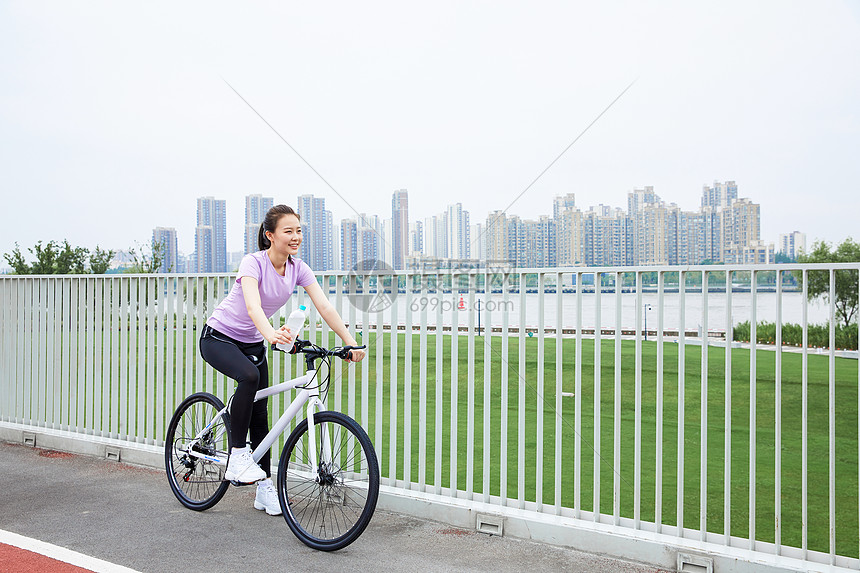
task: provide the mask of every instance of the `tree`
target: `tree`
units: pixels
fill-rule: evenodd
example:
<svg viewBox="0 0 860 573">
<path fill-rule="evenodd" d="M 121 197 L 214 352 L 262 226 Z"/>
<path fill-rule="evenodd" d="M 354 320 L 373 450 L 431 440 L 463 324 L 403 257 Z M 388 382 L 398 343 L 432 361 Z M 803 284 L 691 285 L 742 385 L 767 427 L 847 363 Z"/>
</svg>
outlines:
<svg viewBox="0 0 860 573">
<path fill-rule="evenodd" d="M 86 271 L 86 266 L 89 256 L 89 252 L 86 248 L 80 247 L 72 247 L 67 240 L 63 241 L 62 249 L 58 250 L 54 268 L 55 274 L 84 274 Z"/>
<path fill-rule="evenodd" d="M 10 253 L 5 253 L 4 257 L 13 269 L 14 274 L 24 275 L 37 274 L 84 274 L 88 272 L 96 274 L 102 274 L 106 271 L 115 251 L 104 251 L 97 247 L 92 253 L 84 247 L 74 247 L 65 239 L 61 244 L 55 241 L 45 243 L 38 241 L 35 246 L 29 249 L 30 253 L 34 255 L 36 260 L 31 264 L 26 261 L 20 250 L 20 246 L 16 242 L 15 249 Z M 90 264 L 88 269 L 88 260 Z"/>
<path fill-rule="evenodd" d="M 90 255 L 90 272 L 93 274 L 104 274 L 110 266 L 110 262 L 115 254 L 115 250 L 101 250 L 97 245 Z"/>
<path fill-rule="evenodd" d="M 30 265 L 28 265 L 20 251 L 20 247 L 16 241 L 15 248 L 11 253 L 5 253 L 4 257 L 13 270 L 14 274 L 25 275 L 30 274 Z"/>
<path fill-rule="evenodd" d="M 56 260 L 58 255 L 57 248 L 57 244 L 53 241 L 49 241 L 43 248 L 42 241 L 38 241 L 33 249 L 29 249 L 31 253 L 35 254 L 36 260 L 31 266 L 31 274 L 43 275 L 44 274 L 56 274 Z"/>
<path fill-rule="evenodd" d="M 42 241 L 38 241 L 34 247 L 28 250 L 37 257 L 35 262 L 28 266 L 24 260 L 17 243 L 15 249 L 11 255 L 5 255 L 6 260 L 12 265 L 16 273 L 21 274 L 84 274 L 88 253 L 87 249 L 80 247 L 72 247 L 65 239 L 62 244 L 50 241 L 43 245 Z"/>
<path fill-rule="evenodd" d="M 856 270 L 835 270 L 835 301 L 834 301 L 836 313 L 846 327 L 856 318 L 858 307 L 858 275 Z M 809 254 L 801 254 L 798 258 L 799 263 L 837 263 L 860 262 L 860 244 L 849 238 L 832 250 L 830 244 L 823 241 L 817 241 Z M 808 271 L 808 298 L 812 300 L 820 297 L 829 303 L 830 289 L 829 271 Z M 794 273 L 800 285 L 802 283 L 802 273 Z"/>
<path fill-rule="evenodd" d="M 164 243 L 158 242 L 153 242 L 149 248 L 145 246 L 138 244 L 136 248 L 129 249 L 129 253 L 133 259 L 132 265 L 125 270 L 126 273 L 135 274 L 149 274 L 158 272 L 165 257 L 165 247 Z M 172 272 L 172 269 L 167 270 Z"/>
</svg>

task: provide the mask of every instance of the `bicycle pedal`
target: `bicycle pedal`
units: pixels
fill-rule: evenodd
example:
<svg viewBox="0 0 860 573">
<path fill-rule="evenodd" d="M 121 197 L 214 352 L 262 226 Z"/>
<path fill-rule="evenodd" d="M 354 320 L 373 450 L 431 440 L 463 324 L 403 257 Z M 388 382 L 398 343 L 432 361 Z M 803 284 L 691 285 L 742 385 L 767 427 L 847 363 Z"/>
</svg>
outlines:
<svg viewBox="0 0 860 573">
<path fill-rule="evenodd" d="M 257 482 L 242 482 L 235 480 L 230 480 L 230 482 L 234 487 L 247 486 L 256 485 Z"/>
</svg>

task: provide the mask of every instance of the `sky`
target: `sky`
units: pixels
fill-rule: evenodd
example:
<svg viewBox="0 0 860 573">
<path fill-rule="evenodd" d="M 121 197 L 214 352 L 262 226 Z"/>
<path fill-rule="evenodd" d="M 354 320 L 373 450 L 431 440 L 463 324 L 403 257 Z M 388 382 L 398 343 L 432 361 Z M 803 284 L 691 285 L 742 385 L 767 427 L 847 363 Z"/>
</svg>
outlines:
<svg viewBox="0 0 860 573">
<path fill-rule="evenodd" d="M 552 212 L 552 197 L 573 192 L 581 209 L 600 204 L 626 208 L 627 192 L 650 185 L 663 199 L 689 211 L 698 208 L 703 184 L 736 180 L 740 195 L 761 204 L 762 240 L 778 242 L 780 232 L 805 231 L 808 241 L 860 239 L 860 3 L 855 1 L 585 2 L 564 1 L 304 2 L 238 3 L 208 2 L 53 2 L 0 0 L 0 208 L 0 253 L 54 239 L 88 247 L 123 249 L 149 241 L 155 226 L 176 227 L 181 251 L 192 253 L 197 197 L 210 196 L 227 200 L 229 252 L 243 248 L 244 196 L 257 192 L 293 206 L 301 193 L 325 198 L 336 222 L 362 212 L 390 217 L 392 192 L 407 188 L 411 220 L 441 213 L 449 203 L 461 202 L 475 223 L 497 208 L 528 219 Z M 288 147 L 227 84 L 227 82 L 295 149 Z M 576 143 L 529 188 L 530 183 L 581 133 Z"/>
</svg>

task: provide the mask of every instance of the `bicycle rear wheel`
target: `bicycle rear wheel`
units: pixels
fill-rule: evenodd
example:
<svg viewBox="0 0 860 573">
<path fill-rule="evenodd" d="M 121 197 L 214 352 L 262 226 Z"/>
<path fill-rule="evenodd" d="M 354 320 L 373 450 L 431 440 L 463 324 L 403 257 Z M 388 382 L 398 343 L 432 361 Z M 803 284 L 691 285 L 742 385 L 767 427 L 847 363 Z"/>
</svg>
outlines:
<svg viewBox="0 0 860 573">
<path fill-rule="evenodd" d="M 224 480 L 225 464 L 194 456 L 189 453 L 189 445 L 224 406 L 220 399 L 210 393 L 196 393 L 185 399 L 175 412 L 168 427 L 165 442 L 165 468 L 171 489 L 179 501 L 187 508 L 198 511 L 209 509 L 223 497 L 229 486 L 229 482 Z M 229 413 L 225 413 L 201 438 L 190 450 L 205 456 L 220 458 L 226 461 L 231 446 Z"/>
<path fill-rule="evenodd" d="M 309 452 L 308 421 L 304 419 L 289 436 L 283 450 L 279 463 L 277 490 L 284 517 L 293 533 L 305 544 L 317 550 L 330 551 L 341 549 L 356 540 L 368 525 L 377 504 L 379 485 L 379 474 L 377 458 L 372 444 L 366 433 L 357 422 L 342 413 L 327 411 L 314 414 L 315 452 Z M 321 463 L 322 455 L 323 433 L 327 434 L 331 449 L 331 464 Z"/>
</svg>

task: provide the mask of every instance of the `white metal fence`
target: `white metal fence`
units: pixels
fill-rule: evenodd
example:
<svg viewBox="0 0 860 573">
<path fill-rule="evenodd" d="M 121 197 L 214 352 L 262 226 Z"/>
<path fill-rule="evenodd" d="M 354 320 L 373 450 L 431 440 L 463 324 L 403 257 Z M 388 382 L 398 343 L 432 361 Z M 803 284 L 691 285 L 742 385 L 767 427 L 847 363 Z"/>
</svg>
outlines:
<svg viewBox="0 0 860 573">
<path fill-rule="evenodd" d="M 836 273 L 847 274 L 858 291 L 858 264 L 835 265 L 544 269 L 540 270 L 404 272 L 359 277 L 338 273 L 318 277 L 348 324 L 370 348 L 367 361 L 334 370 L 328 405 L 359 420 L 375 442 L 384 483 L 395 487 L 544 514 L 736 548 L 815 563 L 858 569 L 860 509 L 860 381 L 855 353 L 837 350 L 837 318 L 832 303 L 807 303 L 808 273 L 824 273 L 829 279 L 829 300 L 836 300 Z M 122 276 L 2 276 L 0 284 L 0 421 L 159 446 L 174 407 L 188 394 L 204 389 L 226 399 L 234 386 L 202 362 L 197 349 L 197 331 L 233 281 L 232 275 L 126 275 Z M 800 317 L 801 347 L 783 346 L 784 300 L 791 300 L 790 315 Z M 809 313 L 823 318 L 830 336 L 827 350 L 808 348 Z M 297 374 L 298 361 L 280 354 L 270 357 L 273 380 Z M 313 313 L 308 336 L 324 344 L 336 344 L 330 331 Z M 756 325 L 762 320 L 776 323 L 773 345 L 757 343 Z M 749 320 L 750 344 L 734 341 L 732 325 Z M 273 320 L 284 321 L 293 305 L 307 301 L 302 291 Z M 290 399 L 273 397 L 272 408 L 276 416 Z"/>
</svg>

